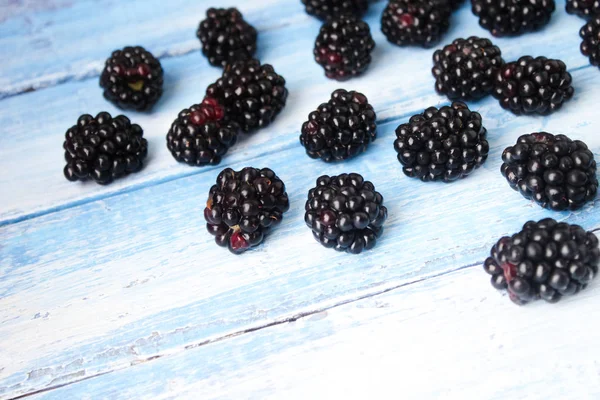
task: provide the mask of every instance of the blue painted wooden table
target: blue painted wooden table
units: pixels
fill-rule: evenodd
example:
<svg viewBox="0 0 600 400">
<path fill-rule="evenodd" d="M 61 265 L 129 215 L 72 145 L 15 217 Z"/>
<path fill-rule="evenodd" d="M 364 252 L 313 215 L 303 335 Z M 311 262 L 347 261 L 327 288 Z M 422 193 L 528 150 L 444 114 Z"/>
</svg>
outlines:
<svg viewBox="0 0 600 400">
<path fill-rule="evenodd" d="M 563 59 L 573 76 L 576 95 L 560 112 L 548 117 L 518 117 L 503 111 L 492 97 L 470 105 L 482 114 L 492 148 L 488 162 L 468 179 L 450 185 L 421 183 L 403 176 L 393 148 L 395 126 L 429 106 L 448 103 L 434 92 L 430 71 L 432 50 L 393 47 L 378 30 L 383 1 L 373 3 L 367 16 L 377 44 L 369 73 L 342 85 L 327 80 L 312 58 L 312 47 L 320 22 L 306 15 L 298 0 L 220 1 L 219 6 L 237 6 L 259 31 L 258 58 L 273 65 L 287 80 L 290 95 L 287 107 L 273 125 L 236 145 L 219 166 L 197 169 L 176 163 L 165 147 L 165 133 L 179 111 L 203 98 L 204 88 L 220 75 L 201 55 L 194 30 L 211 2 L 183 0 L 67 0 L 21 1 L 0 0 L 0 192 L 0 399 L 201 399 L 266 398 L 600 399 L 600 348 L 597 343 L 600 315 L 600 283 L 553 306 L 540 302 L 519 308 L 491 287 L 481 265 L 496 238 L 516 231 L 528 220 L 551 216 L 592 230 L 600 228 L 599 201 L 577 212 L 551 213 L 527 201 L 510 189 L 499 172 L 501 151 L 521 134 L 544 130 L 584 140 L 600 157 L 600 71 L 579 53 L 578 31 L 584 21 L 565 13 L 562 0 L 546 29 L 514 39 L 495 39 L 507 61 L 526 54 Z M 120 112 L 103 99 L 97 80 L 105 58 L 114 49 L 140 43 L 160 57 L 166 72 L 165 94 L 151 114 L 126 113 L 144 129 L 150 148 L 146 169 L 107 187 L 70 183 L 62 177 L 64 131 L 83 113 Z M 239 257 L 215 246 L 205 227 L 202 212 L 209 188 L 222 168 L 250 166 L 273 168 L 286 183 L 292 206 L 280 227 L 258 248 Z M 361 172 L 384 196 L 390 214 L 385 233 L 375 250 L 356 256 L 337 253 L 317 245 L 302 219 L 306 193 L 321 173 Z M 378 113 L 379 137 L 368 152 L 349 162 L 330 165 L 307 158 L 298 142 L 299 128 L 309 112 L 339 86 L 366 93 Z M 466 5 L 454 15 L 446 41 L 472 35 L 488 37 Z"/>
</svg>

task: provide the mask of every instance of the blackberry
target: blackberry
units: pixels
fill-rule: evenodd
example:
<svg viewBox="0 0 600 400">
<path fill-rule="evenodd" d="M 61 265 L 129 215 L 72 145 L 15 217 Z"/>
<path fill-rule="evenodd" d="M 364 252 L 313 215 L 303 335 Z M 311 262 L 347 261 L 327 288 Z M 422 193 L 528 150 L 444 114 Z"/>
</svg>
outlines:
<svg viewBox="0 0 600 400">
<path fill-rule="evenodd" d="M 386 37 L 390 42 L 400 46 L 405 45 L 418 45 L 427 48 L 432 46 L 439 41 L 441 37 L 449 28 L 452 9 L 448 0 L 397 0 L 389 2 L 383 12 L 381 20 L 382 31 Z"/>
<path fill-rule="evenodd" d="M 143 136 L 143 130 L 139 125 L 131 123 L 126 116 L 120 115 L 113 118 L 108 112 L 101 112 L 95 118 L 87 114 L 80 116 L 76 125 L 67 130 L 63 146 L 67 164 L 64 169 L 64 175 L 70 181 L 83 181 L 91 179 L 100 184 L 109 184 L 114 180 L 142 169 L 148 146 L 147 141 Z"/>
<path fill-rule="evenodd" d="M 216 99 L 225 108 L 225 113 L 230 119 L 239 124 L 244 132 L 248 132 L 268 126 L 282 110 L 286 103 L 288 92 L 285 86 L 285 79 L 276 73 L 271 65 L 267 64 L 261 65 L 258 60 L 253 60 L 238 61 L 228 64 L 225 68 L 221 78 L 207 88 L 206 93 L 207 97 Z"/>
<path fill-rule="evenodd" d="M 197 31 L 197 37 L 201 40 L 203 54 L 207 57 L 211 65 L 224 67 L 227 63 L 242 60 L 251 59 L 256 51 L 257 32 L 256 29 L 245 21 L 241 13 L 235 8 L 223 9 L 209 8 L 206 13 L 206 18 L 200 24 Z"/>
<path fill-rule="evenodd" d="M 555 4 L 554 0 L 472 0 L 472 12 L 479 17 L 479 24 L 493 35 L 499 37 L 520 35 L 528 32 L 537 31 L 549 23 L 552 14 L 555 10 Z"/>
<path fill-rule="evenodd" d="M 494 97 L 498 99 L 502 107 L 518 115 L 523 114 L 536 114 L 547 115 L 560 109 L 565 101 L 571 99 L 575 89 L 571 86 L 572 78 L 563 61 L 539 57 L 523 56 L 518 61 L 505 64 L 496 75 L 494 93 Z"/>
<path fill-rule="evenodd" d="M 316 186 L 309 191 L 306 205 L 305 222 L 312 231 L 314 238 L 325 247 L 354 254 L 360 253 L 364 250 L 372 249 L 383 232 L 383 225 L 387 217 L 387 210 L 383 203 L 383 198 L 381 194 L 375 191 L 374 185 L 369 181 L 365 181 L 361 175 L 353 173 L 336 176 L 322 176 L 317 179 Z"/>
<path fill-rule="evenodd" d="M 205 98 L 202 104 L 197 104 L 183 110 L 179 114 L 177 118 L 173 123 L 167 135 L 167 146 L 175 159 L 193 166 L 201 166 L 209 164 L 217 164 L 221 161 L 221 157 L 236 143 L 239 127 L 237 123 L 224 119 L 224 109 L 213 99 Z"/>
<path fill-rule="evenodd" d="M 356 17 L 360 17 L 368 10 L 368 0 L 302 0 L 307 13 L 316 17 L 322 20 L 326 20 L 344 15 L 347 15 Z"/>
<path fill-rule="evenodd" d="M 557 211 L 578 209 L 596 197 L 598 182 L 596 175 L 596 163 L 592 153 L 588 148 L 586 144 L 578 140 L 574 141 L 563 135 L 554 135 L 544 132 L 539 132 L 521 136 L 515 145 L 505 149 L 502 157 L 504 162 L 501 168 L 502 173 L 512 188 L 520 192 L 525 198 L 533 200 L 543 207 Z"/>
<path fill-rule="evenodd" d="M 284 183 L 268 168 L 259 169 L 248 167 L 236 172 L 229 168 L 223 170 L 217 177 L 216 184 L 211 187 L 206 207 L 204 211 L 208 231 L 215 236 L 215 241 L 219 246 L 226 247 L 234 254 L 239 254 L 262 243 L 267 233 L 281 222 L 283 215 L 289 208 L 289 202 Z"/>
<path fill-rule="evenodd" d="M 600 0 L 566 0 L 566 9 L 567 13 L 576 15 L 583 18 L 588 19 L 600 14 Z"/>
<path fill-rule="evenodd" d="M 320 158 L 326 162 L 346 160 L 366 151 L 370 143 L 376 139 L 376 114 L 365 96 L 358 92 L 339 89 L 333 92 L 329 101 L 320 105 L 317 109 L 309 114 L 308 121 L 304 122 L 301 129 L 300 142 L 305 148 L 309 158 Z"/>
<path fill-rule="evenodd" d="M 599 15 L 585 24 L 580 31 L 580 35 L 583 40 L 580 47 L 581 53 L 589 58 L 591 65 L 600 67 L 600 13 Z"/>
<path fill-rule="evenodd" d="M 418 114 L 411 117 L 408 123 L 402 124 L 395 130 L 397 138 L 394 143 L 394 147 L 398 155 L 398 160 L 402 164 L 404 174 L 410 177 L 419 178 L 424 182 L 433 181 L 451 182 L 469 175 L 486 161 L 489 150 L 489 145 L 486 139 L 487 132 L 482 123 L 482 119 L 479 113 L 470 111 L 466 104 L 459 102 L 454 102 L 449 106 L 439 108 L 431 107 L 425 110 L 423 114 Z"/>
<path fill-rule="evenodd" d="M 520 305 L 539 299 L 552 303 L 559 301 L 564 296 L 573 295 L 584 289 L 597 274 L 600 261 L 600 251 L 598 247 L 598 238 L 591 232 L 586 232 L 581 226 L 559 223 L 553 219 L 547 218 L 538 222 L 528 221 L 519 233 L 502 238 L 491 248 L 491 256 L 484 261 L 484 270 L 492 276 L 491 283 L 496 289 L 507 290 L 512 301 Z"/>
<path fill-rule="evenodd" d="M 461 7 L 465 0 L 448 0 L 449 3 L 452 9 L 452 10 L 456 10 Z"/>
<path fill-rule="evenodd" d="M 500 49 L 488 39 L 475 37 L 471 37 L 467 39 L 457 39 L 442 49 L 435 51 L 433 57 L 434 66 L 432 72 L 436 80 L 436 91 L 452 100 L 464 99 L 469 100 L 477 100 L 491 93 L 494 86 L 494 78 L 497 72 L 504 62 L 502 58 Z"/>
<path fill-rule="evenodd" d="M 316 39 L 313 53 L 317 63 L 325 69 L 325 74 L 328 78 L 342 81 L 364 73 L 371 63 L 371 54 L 376 45 L 371 35 L 369 26 L 366 22 L 343 16 L 332 20 L 323 24 Z"/>
<path fill-rule="evenodd" d="M 162 95 L 163 91 L 163 71 L 160 61 L 142 47 L 126 47 L 122 50 L 117 50 L 112 53 L 111 57 L 107 59 L 100 80 L 100 85 L 104 90 L 104 97 L 121 109 L 131 109 L 139 111 L 144 111 L 152 108 Z"/>
</svg>

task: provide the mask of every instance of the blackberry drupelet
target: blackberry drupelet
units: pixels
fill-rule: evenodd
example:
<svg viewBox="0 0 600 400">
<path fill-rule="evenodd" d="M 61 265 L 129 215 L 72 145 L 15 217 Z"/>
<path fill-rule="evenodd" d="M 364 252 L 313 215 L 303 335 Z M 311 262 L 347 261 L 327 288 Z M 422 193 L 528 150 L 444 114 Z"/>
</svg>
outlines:
<svg viewBox="0 0 600 400">
<path fill-rule="evenodd" d="M 598 185 L 598 180 L 596 176 L 596 161 L 585 143 L 578 140 L 574 141 L 563 135 L 554 135 L 544 132 L 522 135 L 515 145 L 505 149 L 502 157 L 504 162 L 501 168 L 502 173 L 512 188 L 520 192 L 525 198 L 533 200 L 543 207 L 557 211 L 578 209 L 596 197 Z"/>
<path fill-rule="evenodd" d="M 322 176 L 317 179 L 316 186 L 309 191 L 306 205 L 305 222 L 312 231 L 314 238 L 325 247 L 354 254 L 360 253 L 364 250 L 372 249 L 383 232 L 383 225 L 387 217 L 387 210 L 383 203 L 383 198 L 380 193 L 376 192 L 372 183 L 364 180 L 361 175 L 353 173 L 336 176 Z"/>
<path fill-rule="evenodd" d="M 598 16 L 592 19 L 583 26 L 580 31 L 580 35 L 583 40 L 580 47 L 581 53 L 589 58 L 591 65 L 600 67 L 600 13 Z"/>
<path fill-rule="evenodd" d="M 388 40 L 397 45 L 418 45 L 427 48 L 432 46 L 439 41 L 441 37 L 448 29 L 450 25 L 450 17 L 452 12 L 451 3 L 447 0 L 396 0 L 389 2 L 383 12 L 381 20 L 382 31 Z"/>
<path fill-rule="evenodd" d="M 256 51 L 257 33 L 256 29 L 245 21 L 242 15 L 236 8 L 221 9 L 209 8 L 206 13 L 206 18 L 200 24 L 197 31 L 197 37 L 201 40 L 203 54 L 207 57 L 211 65 L 224 67 L 229 62 L 251 59 Z"/>
<path fill-rule="evenodd" d="M 104 90 L 104 97 L 120 108 L 141 111 L 149 110 L 159 99 L 163 92 L 163 71 L 160 61 L 142 47 L 126 47 L 122 50 L 117 50 L 112 53 L 111 57 L 106 60 L 105 66 L 100 78 L 100 85 Z"/>
<path fill-rule="evenodd" d="M 329 101 L 320 105 L 317 109 L 309 114 L 308 121 L 304 122 L 301 129 L 300 142 L 305 148 L 308 156 L 312 158 L 319 158 L 326 162 L 346 160 L 366 151 L 370 143 L 376 139 L 376 115 L 366 96 L 358 92 L 339 89 L 333 92 Z"/>
<path fill-rule="evenodd" d="M 467 39 L 457 39 L 442 49 L 435 51 L 433 57 L 434 65 L 432 72 L 436 80 L 436 91 L 452 100 L 464 99 L 469 100 L 477 100 L 491 93 L 494 86 L 494 78 L 497 72 L 504 62 L 502 58 L 500 49 L 488 39 L 475 37 L 471 37 Z"/>
<path fill-rule="evenodd" d="M 370 29 L 367 23 L 350 17 L 343 16 L 324 23 L 316 39 L 313 53 L 317 63 L 325 69 L 325 74 L 328 78 L 343 81 L 359 75 L 365 72 L 371 63 L 371 53 L 375 47 L 375 43 L 371 35 Z"/>
<path fill-rule="evenodd" d="M 456 10 L 461 7 L 465 0 L 448 0 L 449 3 L 452 9 L 452 10 Z"/>
<path fill-rule="evenodd" d="M 561 223 L 549 218 L 538 222 L 528 221 L 519 233 L 502 238 L 491 248 L 491 256 L 484 261 L 484 270 L 492 276 L 491 283 L 496 289 L 507 290 L 512 301 L 520 305 L 539 299 L 552 303 L 559 301 L 564 296 L 573 295 L 584 289 L 597 274 L 600 261 L 600 251 L 598 247 L 598 238 L 591 232 L 587 232 L 580 226 Z"/>
<path fill-rule="evenodd" d="M 138 172 L 143 166 L 143 161 L 147 154 L 147 141 L 143 136 L 143 130 L 139 125 L 131 123 L 126 116 L 120 115 L 113 118 L 108 112 L 101 112 L 95 118 L 88 114 L 80 116 L 76 124 L 66 132 L 64 144 L 66 165 L 64 169 L 64 175 L 70 181 L 84 180 L 92 179 L 100 184 L 109 184 L 114 180 L 131 173 Z"/>
<path fill-rule="evenodd" d="M 359 18 L 368 10 L 368 0 L 301 0 L 305 7 L 307 13 L 316 17 L 322 20 L 326 20 L 344 15 L 353 16 Z"/>
<path fill-rule="evenodd" d="M 288 92 L 285 86 L 285 79 L 276 73 L 271 65 L 267 64 L 261 65 L 258 60 L 237 61 L 226 66 L 221 78 L 207 88 L 205 96 L 216 99 L 224 108 L 226 116 L 239 124 L 243 131 L 247 133 L 254 130 L 268 126 L 282 110 L 286 103 Z"/>
<path fill-rule="evenodd" d="M 210 164 L 218 164 L 223 156 L 236 142 L 239 130 L 239 124 L 224 119 L 224 110 L 214 99 L 205 98 L 202 104 L 197 104 L 183 110 L 179 114 L 177 118 L 173 123 L 167 135 L 167 146 L 173 156 L 177 161 L 186 163 L 193 166 L 202 166 Z"/>
<path fill-rule="evenodd" d="M 566 5 L 566 9 L 567 13 L 576 15 L 583 18 L 588 19 L 598 15 L 600 15 L 600 0 L 567 0 Z"/>
<path fill-rule="evenodd" d="M 236 172 L 229 168 L 223 170 L 217 177 L 216 184 L 211 187 L 206 207 L 204 211 L 208 231 L 215 236 L 215 241 L 219 246 L 226 247 L 234 254 L 239 254 L 262 243 L 267 233 L 281 222 L 283 215 L 289 208 L 289 202 L 284 183 L 268 168 L 259 169 L 248 167 Z"/>
<path fill-rule="evenodd" d="M 479 17 L 479 24 L 485 29 L 489 31 L 495 36 L 499 37 L 506 36 L 514 36 L 538 30 L 549 23 L 552 14 L 556 9 L 554 0 L 472 0 L 472 12 Z"/>
<path fill-rule="evenodd" d="M 518 61 L 505 64 L 496 75 L 494 93 L 494 97 L 498 99 L 502 107 L 518 115 L 523 114 L 533 114 L 548 115 L 560 109 L 565 101 L 571 99 L 575 89 L 571 86 L 572 80 L 564 62 L 543 57 L 534 58 L 530 56 L 523 56 Z"/>
<path fill-rule="evenodd" d="M 486 130 L 482 124 L 482 119 L 479 113 L 470 111 L 466 104 L 459 102 L 454 102 L 449 106 L 444 106 L 439 109 L 432 107 L 426 109 L 424 113 L 412 116 L 408 122 L 399 126 L 396 131 L 397 138 L 393 145 L 398 155 L 398 159 L 402 165 L 404 174 L 410 177 L 419 178 L 424 182 L 433 181 L 451 182 L 469 175 L 486 161 L 489 150 L 489 145 L 486 139 Z"/>
</svg>

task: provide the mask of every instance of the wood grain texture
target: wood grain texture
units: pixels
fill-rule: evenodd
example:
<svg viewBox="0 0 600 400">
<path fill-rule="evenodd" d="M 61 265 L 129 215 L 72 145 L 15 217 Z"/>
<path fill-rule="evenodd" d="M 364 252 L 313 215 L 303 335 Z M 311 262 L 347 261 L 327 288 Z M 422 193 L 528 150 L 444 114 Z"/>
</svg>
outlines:
<svg viewBox="0 0 600 400">
<path fill-rule="evenodd" d="M 0 393 L 25 393 L 124 367 L 161 354 L 179 351 L 188 346 L 284 319 L 482 261 L 497 237 L 516 231 L 526 220 L 554 216 L 590 229 L 600 227 L 599 201 L 573 213 L 550 213 L 529 202 L 510 189 L 499 172 L 501 151 L 522 133 L 544 128 L 587 140 L 596 155 L 600 153 L 600 136 L 584 133 L 593 126 L 580 121 L 598 121 L 593 104 L 582 100 L 593 86 L 584 84 L 576 100 L 581 114 L 559 113 L 547 119 L 524 119 L 499 113 L 493 98 L 478 104 L 490 131 L 491 156 L 486 165 L 469 178 L 451 185 L 419 183 L 402 175 L 392 146 L 396 121 L 381 126 L 381 137 L 369 151 L 381 157 L 363 156 L 347 163 L 327 166 L 306 159 L 306 169 L 291 161 L 300 149 L 292 148 L 252 160 L 252 166 L 271 165 L 287 184 L 292 206 L 281 227 L 268 238 L 265 245 L 238 258 L 215 246 L 205 229 L 202 213 L 207 191 L 219 171 L 178 179 L 0 228 L 1 292 L 0 340 L 6 365 L 1 373 Z M 301 218 L 307 191 L 318 174 L 357 171 L 373 181 L 386 200 L 390 215 L 384 235 L 375 251 L 356 256 L 335 253 L 316 244 Z M 581 84 L 589 68 L 575 73 Z M 238 169 L 249 164 L 244 161 L 231 166 Z"/>
<path fill-rule="evenodd" d="M 172 354 L 189 367 L 193 362 L 185 348 L 220 339 L 225 347 L 239 333 L 247 342 L 273 324 L 482 262 L 495 239 L 519 229 L 524 221 L 551 216 L 592 229 L 600 227 L 599 201 L 575 213 L 550 213 L 528 202 L 510 189 L 499 173 L 501 151 L 523 133 L 546 130 L 586 141 L 599 158 L 600 138 L 597 134 L 598 71 L 579 53 L 577 31 L 582 21 L 562 12 L 562 2 L 548 29 L 516 39 L 496 40 L 508 61 L 530 52 L 564 59 L 573 74 L 577 95 L 561 112 L 549 117 L 517 117 L 501 110 L 496 101 L 490 98 L 470 105 L 482 113 L 492 148 L 489 161 L 469 179 L 450 185 L 420 183 L 402 175 L 392 146 L 396 126 L 424 108 L 447 102 L 434 93 L 430 71 L 432 50 L 394 47 L 383 40 L 377 20 L 384 4 L 374 4 L 368 18 L 378 45 L 372 66 L 366 76 L 343 84 L 327 81 L 311 58 L 312 43 L 320 24 L 298 11 L 286 11 L 292 22 L 279 26 L 279 19 L 265 13 L 261 23 L 278 27 L 261 32 L 259 57 L 287 78 L 290 95 L 289 104 L 273 126 L 241 141 L 218 167 L 196 169 L 176 164 L 167 150 L 163 138 L 177 111 L 201 99 L 205 86 L 216 78 L 219 70 L 209 67 L 197 51 L 163 60 L 167 75 L 165 95 L 152 114 L 128 113 L 132 120 L 142 125 L 151 144 L 146 170 L 107 187 L 69 183 L 62 177 L 62 142 L 64 132 L 82 112 L 117 111 L 102 99 L 96 79 L 69 82 L 47 89 L 2 100 L 0 150 L 0 398 L 8 398 L 92 378 L 81 384 L 46 394 L 60 399 L 118 397 L 109 378 L 124 381 L 141 368 L 160 386 L 163 371 L 157 358 Z M 238 169 L 248 165 L 272 167 L 286 182 L 292 205 L 281 226 L 259 248 L 238 258 L 215 246 L 204 227 L 202 211 L 208 190 L 220 170 L 228 166 Z M 391 215 L 377 250 L 357 256 L 338 254 L 316 244 L 302 219 L 306 193 L 320 174 L 356 171 L 373 181 L 386 200 Z M 299 127 L 309 112 L 339 86 L 363 91 L 375 106 L 380 121 L 379 138 L 365 154 L 348 163 L 328 165 L 307 158 L 298 142 Z M 252 376 L 252 362 L 246 371 L 225 349 L 219 365 L 208 363 L 204 374 L 216 376 L 209 387 L 222 390 L 219 375 L 226 370 L 238 371 L 236 376 Z M 486 35 L 466 7 L 456 14 L 447 42 L 457 36 Z M 557 308 L 533 307 L 545 323 L 529 326 L 530 335 L 545 333 Z M 192 397 L 194 376 L 175 389 L 157 393 L 157 398 Z M 430 293 L 441 311 L 457 307 L 440 285 L 434 284 Z M 594 364 L 595 353 L 580 350 L 592 346 L 594 335 L 587 335 L 574 350 L 583 363 Z M 423 314 L 418 324 L 436 324 L 441 317 L 414 303 L 410 315 Z M 301 391 L 289 381 L 290 363 L 281 375 L 291 390 L 273 385 L 295 399 Z M 23 11 L 30 19 L 37 15 L 74 12 L 60 7 Z M 494 293 L 483 275 L 474 292 Z M 164 42 L 165 48 L 178 48 L 179 32 Z M 88 51 L 85 42 L 75 41 L 71 54 Z M 591 307 L 573 301 L 566 304 L 585 314 Z M 289 333 L 290 342 L 306 340 L 301 330 Z M 275 396 L 258 385 L 255 398 Z M 367 351 L 373 363 L 385 347 Z M 593 287 L 582 301 L 598 302 Z M 495 398 L 513 398 L 516 392 L 500 391 Z M 511 304 L 503 320 L 508 323 L 515 308 Z M 508 357 L 519 359 L 518 349 L 516 343 Z M 148 33 L 135 22 L 127 29 Z M 146 398 L 153 398 L 153 384 L 147 385 Z M 121 2 L 95 2 L 117 8 Z M 215 397 L 236 393 L 215 391 Z M 493 302 L 487 312 L 495 312 L 498 306 Z M 114 10 L 107 20 L 118 21 Z M 30 116 L 34 104 L 37 117 Z M 242 348 L 239 355 L 253 350 Z M 537 390 L 540 380 L 530 386 Z"/>
<path fill-rule="evenodd" d="M 600 317 L 598 282 L 578 296 L 554 305 L 539 303 L 519 308 L 489 286 L 487 276 L 480 268 L 469 268 L 318 313 L 253 333 L 165 356 L 155 361 L 32 397 L 36 400 L 109 399 L 301 399 L 314 398 L 385 399 L 539 399 L 594 400 L 600 398 L 600 353 L 593 333 Z"/>
<path fill-rule="evenodd" d="M 103 188 L 93 183 L 83 185 L 70 183 L 62 176 L 64 132 L 84 113 L 96 113 L 105 110 L 115 114 L 120 112 L 103 99 L 96 79 L 68 83 L 41 91 L 5 99 L 0 114 L 0 123 L 4 128 L 0 141 L 0 184 L 6 194 L 0 198 L 0 225 L 34 217 L 45 213 L 186 176 L 206 173 L 210 168 L 196 169 L 177 164 L 166 149 L 165 137 L 170 125 L 180 110 L 200 101 L 207 85 L 217 79 L 220 70 L 208 66 L 198 51 L 183 56 L 165 60 L 166 80 L 165 94 L 152 114 L 126 113 L 130 118 L 143 127 L 150 146 L 147 167 L 143 172 Z M 384 4 L 373 4 L 368 20 L 378 45 L 371 68 L 365 76 L 343 84 L 326 80 L 322 70 L 312 59 L 313 41 L 319 26 L 318 21 L 306 20 L 261 34 L 260 59 L 274 65 L 277 71 L 287 79 L 290 96 L 287 107 L 271 127 L 243 140 L 228 153 L 219 167 L 292 148 L 296 149 L 295 155 L 300 162 L 307 162 L 298 143 L 299 130 L 308 113 L 321 102 L 327 100 L 331 91 L 341 86 L 362 91 L 367 95 L 377 111 L 380 121 L 398 121 L 429 106 L 447 101 L 435 93 L 430 71 L 432 50 L 396 47 L 388 43 L 380 31 L 378 19 Z M 572 71 L 589 68 L 583 80 L 596 84 L 592 79 L 598 73 L 578 51 L 579 39 L 577 33 L 581 20 L 558 12 L 547 30 L 525 36 L 517 41 L 509 39 L 497 40 L 507 60 L 515 59 L 544 42 L 542 54 L 563 59 Z M 464 8 L 454 16 L 454 24 L 447 38 L 465 37 L 474 34 L 486 36 L 468 9 Z M 35 104 L 38 118 L 31 118 L 30 104 Z M 545 125 L 544 119 L 523 117 L 519 121 L 538 121 Z M 496 115 L 511 119 L 496 106 Z M 572 101 L 563 114 L 571 112 L 574 106 Z M 21 168 L 11 167 L 26 164 Z"/>
</svg>

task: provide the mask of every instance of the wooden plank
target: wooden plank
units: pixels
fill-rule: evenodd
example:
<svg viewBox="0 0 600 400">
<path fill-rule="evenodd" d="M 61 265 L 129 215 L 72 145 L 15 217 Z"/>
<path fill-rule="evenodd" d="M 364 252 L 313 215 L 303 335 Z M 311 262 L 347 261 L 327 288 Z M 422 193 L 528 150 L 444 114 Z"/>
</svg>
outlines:
<svg viewBox="0 0 600 400">
<path fill-rule="evenodd" d="M 218 77 L 218 70 L 207 66 L 198 53 L 164 60 L 166 72 L 166 94 L 152 114 L 128 113 L 132 120 L 143 126 L 150 143 L 150 153 L 147 168 L 142 172 L 104 188 L 92 183 L 81 185 L 66 181 L 62 175 L 63 162 L 62 145 L 64 133 L 82 113 L 96 113 L 105 109 L 114 114 L 120 112 L 103 99 L 95 79 L 81 82 L 72 82 L 49 89 L 2 100 L 0 118 L 3 134 L 0 138 L 0 186 L 4 188 L 0 201 L 0 225 L 18 221 L 86 202 L 194 174 L 212 173 L 215 168 L 196 169 L 177 164 L 166 149 L 164 137 L 172 121 L 180 110 L 200 100 L 205 87 Z M 378 45 L 370 71 L 364 77 L 342 84 L 326 80 L 320 67 L 312 61 L 311 54 L 314 37 L 319 25 L 317 21 L 308 20 L 262 33 L 260 58 L 272 64 L 287 79 L 290 96 L 287 106 L 274 125 L 236 145 L 225 158 L 219 169 L 230 164 L 293 148 L 299 160 L 306 162 L 297 138 L 300 127 L 309 112 L 321 102 L 327 100 L 331 91 L 341 86 L 362 91 L 367 95 L 377 111 L 380 121 L 399 120 L 426 107 L 447 101 L 434 93 L 430 71 L 432 50 L 398 48 L 386 42 L 379 29 L 378 16 L 384 4 L 375 4 L 369 18 Z M 550 27 L 542 32 L 524 36 L 518 41 L 506 39 L 498 40 L 508 60 L 518 58 L 525 49 L 540 48 L 540 54 L 564 59 L 573 71 L 587 66 L 591 70 L 574 83 L 579 90 L 598 73 L 577 50 L 579 40 L 576 34 L 565 36 L 564 32 L 577 31 L 580 20 L 558 12 Z M 485 35 L 467 8 L 456 14 L 455 24 L 446 38 L 476 34 Z M 496 113 L 504 118 L 513 118 L 502 113 L 496 105 Z M 573 111 L 573 102 L 565 109 Z M 35 105 L 35 117 L 31 110 L 31 104 Z M 519 121 L 532 121 L 528 117 Z"/>
<path fill-rule="evenodd" d="M 589 68 L 574 72 L 579 91 L 572 107 L 546 118 L 521 118 L 502 112 L 491 97 L 477 104 L 490 131 L 491 156 L 483 168 L 467 179 L 450 185 L 422 183 L 402 176 L 392 145 L 396 121 L 381 125 L 381 137 L 365 155 L 346 163 L 327 165 L 306 159 L 297 146 L 233 165 L 236 170 L 248 165 L 272 167 L 287 184 L 292 206 L 281 227 L 261 247 L 238 258 L 215 246 L 205 229 L 202 213 L 207 192 L 219 171 L 191 176 L 89 203 L 0 228 L 0 340 L 4 364 L 0 374 L 0 394 L 22 394 L 125 367 L 151 357 L 297 315 L 482 261 L 497 237 L 516 231 L 526 220 L 552 216 L 590 229 L 600 227 L 600 201 L 574 213 L 552 213 L 528 202 L 510 189 L 499 172 L 500 153 L 522 133 L 545 129 L 587 141 L 596 155 L 600 154 L 600 138 L 594 130 L 599 118 L 593 99 L 598 94 L 596 72 Z M 315 243 L 302 218 L 307 191 L 321 173 L 335 173 L 357 171 L 373 181 L 386 200 L 390 215 L 385 233 L 376 250 L 357 256 L 336 253 Z M 576 106 L 577 113 L 567 111 Z"/>
<path fill-rule="evenodd" d="M 310 18 L 303 13 L 301 3 L 282 0 L 247 1 L 242 4 L 234 0 L 223 0 L 217 3 L 206 0 L 195 1 L 181 0 L 133 0 L 125 2 L 117 2 L 105 0 L 81 1 L 54 0 L 42 2 L 12 2 L 0 8 L 0 46 L 3 50 L 3 67 L 0 73 L 0 98 L 65 82 L 98 76 L 106 59 L 114 49 L 128 45 L 143 45 L 153 52 L 154 56 L 165 58 L 193 52 L 195 62 L 205 65 L 206 61 L 200 55 L 200 44 L 195 35 L 199 22 L 205 17 L 205 10 L 211 6 L 228 7 L 238 6 L 248 21 L 261 31 L 273 29 L 300 21 L 306 21 Z"/>
<path fill-rule="evenodd" d="M 291 399 L 324 398 L 488 399 L 492 400 L 537 399 L 593 400 L 600 397 L 599 361 L 600 353 L 594 333 L 600 316 L 600 292 L 596 281 L 588 291 L 553 306 L 542 302 L 519 308 L 488 285 L 486 274 L 479 268 L 470 268 L 335 308 L 314 313 L 297 320 L 219 342 L 170 354 L 116 373 L 106 375 L 32 397 L 36 400 L 65 400 L 87 398 L 116 400 L 134 398 L 169 399 Z"/>
</svg>

